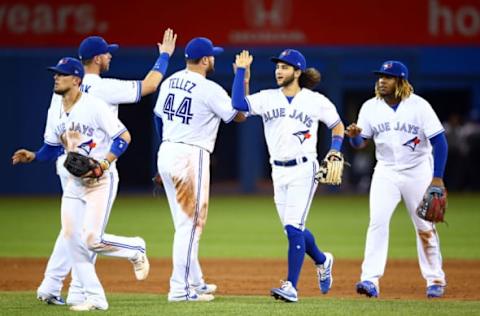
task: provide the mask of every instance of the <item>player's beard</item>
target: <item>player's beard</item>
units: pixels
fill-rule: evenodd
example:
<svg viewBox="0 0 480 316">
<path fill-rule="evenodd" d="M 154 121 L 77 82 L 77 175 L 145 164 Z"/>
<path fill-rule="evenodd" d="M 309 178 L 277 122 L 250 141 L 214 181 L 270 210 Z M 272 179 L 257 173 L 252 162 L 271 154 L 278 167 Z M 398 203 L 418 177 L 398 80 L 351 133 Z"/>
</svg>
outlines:
<svg viewBox="0 0 480 316">
<path fill-rule="evenodd" d="M 395 88 L 392 89 L 387 87 L 381 87 L 383 88 L 378 88 L 379 95 L 384 99 L 387 98 L 394 98 L 395 96 Z"/>
<path fill-rule="evenodd" d="M 283 81 L 278 85 L 281 87 L 287 87 L 294 82 L 295 78 L 294 74 L 292 72 L 292 75 L 288 77 L 285 77 Z"/>
<path fill-rule="evenodd" d="M 108 71 L 109 69 L 109 64 L 111 63 L 107 62 L 102 62 L 100 66 L 100 70 L 102 73 Z"/>
<path fill-rule="evenodd" d="M 209 60 L 209 64 L 207 70 L 206 68 L 206 73 L 207 75 L 211 75 L 215 72 L 214 63 L 210 61 L 210 58 Z"/>
<path fill-rule="evenodd" d="M 55 88 L 54 86 L 54 92 L 59 95 L 63 96 L 69 92 L 70 90 L 70 88 Z"/>
</svg>

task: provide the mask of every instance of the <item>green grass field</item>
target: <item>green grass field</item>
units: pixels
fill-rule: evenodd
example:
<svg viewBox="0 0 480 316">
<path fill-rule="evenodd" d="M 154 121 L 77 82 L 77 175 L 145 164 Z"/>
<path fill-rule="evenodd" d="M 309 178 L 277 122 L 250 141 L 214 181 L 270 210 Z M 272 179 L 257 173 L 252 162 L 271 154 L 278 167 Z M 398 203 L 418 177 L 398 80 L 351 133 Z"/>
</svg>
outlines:
<svg viewBox="0 0 480 316">
<path fill-rule="evenodd" d="M 411 315 L 433 316 L 438 315 L 478 315 L 480 308 L 480 302 L 428 301 L 416 301 L 349 299 L 313 298 L 303 298 L 299 304 L 287 304 L 278 302 L 266 297 L 242 296 L 217 296 L 213 302 L 205 303 L 167 303 L 166 296 L 147 294 L 136 295 L 124 294 L 112 294 L 108 296 L 110 307 L 108 311 L 95 311 L 94 314 L 117 315 L 241 315 L 363 315 L 373 316 L 396 315 L 402 316 Z M 23 292 L 0 293 L 1 315 L 33 315 L 37 316 L 64 315 L 73 315 L 66 306 L 50 306 L 44 305 L 32 299 L 32 293 Z"/>
<path fill-rule="evenodd" d="M 285 238 L 271 197 L 253 196 L 235 197 L 215 197 L 211 199 L 207 225 L 202 236 L 201 257 L 224 258 L 284 258 L 286 245 Z M 50 198 L 1 198 L 0 203 L 0 219 L 1 225 L 0 238 L 3 242 L 0 247 L 0 257 L 45 257 L 49 255 L 60 228 L 60 199 Z M 307 222 L 307 226 L 315 235 L 320 246 L 331 251 L 339 258 L 362 258 L 368 219 L 368 200 L 366 196 L 348 196 L 317 196 L 313 202 Z M 120 197 L 115 203 L 107 229 L 110 233 L 125 235 L 142 235 L 147 242 L 149 255 L 155 257 L 170 257 L 173 234 L 173 226 L 168 205 L 164 198 L 142 197 Z M 438 224 L 442 246 L 442 253 L 444 258 L 480 259 L 480 213 L 477 208 L 480 203 L 480 195 L 450 195 L 446 219 L 450 225 Z M 414 229 L 402 203 L 392 217 L 389 258 L 416 258 Z"/>
<path fill-rule="evenodd" d="M 298 304 L 281 304 L 265 297 L 232 297 L 220 296 L 211 304 L 167 304 L 164 296 L 141 294 L 108 294 L 111 307 L 107 314 L 128 315 L 154 315 L 199 314 L 220 315 L 254 315 L 291 314 L 306 315 L 323 314 L 342 315 L 349 314 L 388 315 L 478 315 L 480 311 L 480 302 L 382 300 L 378 301 L 361 299 L 355 300 L 323 298 L 305 298 Z M 232 197 L 213 197 L 210 202 L 209 218 L 201 242 L 201 257 L 220 258 L 285 258 L 286 240 L 275 210 L 272 197 L 252 196 L 236 196 Z M 0 238 L 2 242 L 0 248 L 0 257 L 48 257 L 60 227 L 59 209 L 61 201 L 57 198 L 0 198 Z M 321 248 L 331 250 L 337 258 L 362 258 L 368 219 L 368 200 L 366 196 L 320 195 L 315 198 L 306 224 L 314 233 Z M 173 229 L 166 199 L 143 196 L 139 197 L 120 197 L 114 206 L 107 231 L 114 234 L 131 235 L 141 235 L 146 239 L 150 257 L 170 258 Z M 446 217 L 450 226 L 438 225 L 444 258 L 480 259 L 480 214 L 478 210 L 480 195 L 453 195 L 449 196 L 449 206 Z M 402 203 L 392 218 L 389 258 L 416 258 L 415 237 L 412 225 Z M 66 308 L 41 305 L 32 299 L 35 293 L 15 292 L 0 292 L 1 314 L 15 315 L 60 315 L 68 312 Z"/>
</svg>

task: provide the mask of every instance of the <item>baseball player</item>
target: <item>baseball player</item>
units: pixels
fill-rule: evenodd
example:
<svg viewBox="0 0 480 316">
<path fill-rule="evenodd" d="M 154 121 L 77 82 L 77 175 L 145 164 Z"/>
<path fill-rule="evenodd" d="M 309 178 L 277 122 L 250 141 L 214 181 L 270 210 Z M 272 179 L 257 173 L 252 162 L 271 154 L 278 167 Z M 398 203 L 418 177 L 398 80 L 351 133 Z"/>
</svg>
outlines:
<svg viewBox="0 0 480 316">
<path fill-rule="evenodd" d="M 163 42 L 158 45 L 160 55 L 153 68 L 142 81 L 101 78 L 100 74 L 109 70 L 112 53 L 118 49 L 118 44 L 109 44 L 102 38 L 98 36 L 91 36 L 84 39 L 79 47 L 79 55 L 84 66 L 85 74 L 80 88 L 82 92 L 96 96 L 106 102 L 114 115 L 118 117 L 118 105 L 124 103 L 131 103 L 138 102 L 142 96 L 155 92 L 167 70 L 169 58 L 173 54 L 177 35 L 170 28 L 164 31 Z M 61 305 L 65 304 L 60 295 L 63 281 L 70 271 L 72 264 L 68 254 L 62 232 L 60 232 L 47 265 L 43 280 L 37 291 L 37 298 L 50 304 Z M 73 270 L 66 303 L 70 305 L 77 305 L 85 300 L 84 291 L 81 287 Z M 143 280 L 148 276 L 149 264 L 143 246 L 143 252 L 129 258 L 133 263 L 136 279 Z M 62 155 L 57 161 L 57 170 L 63 189 L 69 174 L 63 166 L 66 155 Z M 61 96 L 53 94 L 51 106 L 60 101 Z M 115 252 L 107 254 L 115 256 Z M 108 236 L 103 239 L 108 240 Z"/>
<path fill-rule="evenodd" d="M 205 283 L 198 258 L 199 240 L 207 219 L 209 197 L 210 155 L 213 151 L 220 120 L 228 123 L 233 120 L 238 122 L 244 120 L 244 115 L 231 108 L 231 101 L 225 90 L 218 84 L 206 78 L 207 74 L 214 70 L 215 56 L 223 52 L 223 48 L 214 46 L 208 38 L 198 37 L 191 40 L 185 48 L 186 69 L 174 73 L 162 83 L 154 111 L 157 129 L 163 125 L 163 130 L 158 132 L 164 135 L 158 153 L 158 171 L 161 177 L 169 203 L 175 230 L 173 246 L 173 268 L 168 296 L 168 301 L 212 301 L 217 285 Z"/>
<path fill-rule="evenodd" d="M 13 164 L 50 160 L 58 153 L 58 147 L 62 146 L 68 151 L 74 151 L 99 161 L 103 173 L 98 179 L 70 176 L 64 183 L 61 210 L 62 233 L 67 245 L 68 254 L 72 261 L 75 274 L 84 290 L 85 300 L 77 305 L 73 305 L 70 309 L 74 311 L 105 310 L 109 308 L 103 288 L 95 272 L 95 254 L 101 253 L 145 262 L 145 244 L 142 238 L 130 238 L 104 234 L 104 230 L 117 192 L 118 178 L 115 162 L 126 150 L 130 141 L 130 135 L 125 127 L 112 112 L 106 103 L 96 97 L 80 92 L 80 84 L 84 75 L 84 69 L 79 60 L 67 57 L 61 59 L 57 65 L 49 68 L 55 75 L 54 93 L 62 96 L 60 102 L 53 103 L 49 110 L 44 137 L 44 145 L 41 150 L 35 153 L 22 149 L 15 152 L 12 158 Z"/>
<path fill-rule="evenodd" d="M 367 233 L 365 251 L 360 282 L 356 284 L 356 291 L 369 297 L 378 297 L 380 292 L 379 279 L 383 276 L 387 258 L 390 220 L 397 205 L 403 199 L 415 228 L 417 237 L 417 249 L 420 268 L 427 285 L 427 298 L 443 297 L 446 284 L 445 275 L 442 269 L 442 259 L 438 235 L 434 224 L 417 217 L 416 211 L 428 186 L 432 185 L 444 187 L 443 179 L 448 147 L 443 127 L 431 106 L 426 100 L 413 93 L 413 89 L 408 80 L 408 68 L 400 61 L 385 61 L 376 73 L 378 77 L 375 86 L 375 97 L 368 100 L 361 107 L 357 123 L 353 123 L 347 127 L 346 132 L 353 147 L 363 149 L 371 138 L 375 144 L 377 162 L 370 187 L 370 221 Z"/>
<path fill-rule="evenodd" d="M 332 274 L 333 258 L 332 254 L 319 251 L 313 235 L 306 227 L 306 221 L 311 203 L 317 186 L 315 176 L 319 168 L 316 151 L 318 122 L 323 122 L 332 132 L 331 148 L 327 158 L 332 153 L 340 151 L 343 140 L 344 127 L 334 105 L 323 95 L 311 90 L 320 82 L 320 74 L 315 68 L 306 68 L 306 59 L 298 50 L 286 49 L 279 56 L 271 59 L 276 65 L 275 76 L 279 88 L 261 91 L 245 97 L 243 80 L 245 71 L 253 59 L 246 50 L 237 56 L 236 61 L 237 70 L 232 89 L 232 99 L 234 108 L 240 111 L 245 111 L 252 115 L 260 115 L 263 120 L 265 137 L 270 155 L 270 162 L 272 166 L 272 177 L 274 188 L 274 199 L 279 216 L 288 238 L 288 278 L 281 283 L 281 287 L 272 289 L 271 295 L 286 302 L 298 302 L 297 284 L 306 252 L 312 258 L 317 268 L 317 272 L 321 293 L 327 294 L 332 285 Z"/>
</svg>

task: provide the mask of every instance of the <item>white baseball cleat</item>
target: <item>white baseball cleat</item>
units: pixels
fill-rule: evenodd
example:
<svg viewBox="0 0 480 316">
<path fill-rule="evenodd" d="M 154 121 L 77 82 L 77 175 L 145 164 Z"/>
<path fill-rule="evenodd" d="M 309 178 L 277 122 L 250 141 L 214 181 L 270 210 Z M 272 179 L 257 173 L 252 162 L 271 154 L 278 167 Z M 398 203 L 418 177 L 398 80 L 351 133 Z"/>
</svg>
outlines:
<svg viewBox="0 0 480 316">
<path fill-rule="evenodd" d="M 194 286 L 194 289 L 197 294 L 214 294 L 217 289 L 217 285 L 204 283 L 204 284 L 198 286 Z"/>
<path fill-rule="evenodd" d="M 323 294 L 327 294 L 332 286 L 333 280 L 332 272 L 334 260 L 332 253 L 324 252 L 326 259 L 324 263 L 319 265 L 317 265 L 317 274 L 319 283 L 319 287 L 321 291 Z"/>
<path fill-rule="evenodd" d="M 194 293 L 189 295 L 188 294 L 179 296 L 168 296 L 168 301 L 171 302 L 180 302 L 184 301 L 193 302 L 206 302 L 214 300 L 214 296 L 210 294 L 198 294 Z"/>
<path fill-rule="evenodd" d="M 132 262 L 134 268 L 134 272 L 137 280 L 144 280 L 148 277 L 150 266 L 148 259 L 145 253 L 143 253 L 139 252 L 135 258 L 129 260 Z"/>
<path fill-rule="evenodd" d="M 281 300 L 287 302 L 296 302 L 298 301 L 298 297 L 297 290 L 295 289 L 290 281 L 281 281 L 281 287 L 279 288 L 275 288 L 271 289 L 271 296 L 272 296 L 277 300 Z"/>
<path fill-rule="evenodd" d="M 37 295 L 37 299 L 50 305 L 65 305 L 65 302 L 61 296 L 57 296 L 49 294 L 39 293 Z"/>
<path fill-rule="evenodd" d="M 71 312 L 72 311 L 76 311 L 80 312 L 84 311 L 101 310 L 107 310 L 108 308 L 108 304 L 105 306 L 98 306 L 92 303 L 88 302 L 84 302 L 84 303 L 78 305 L 74 305 L 70 307 Z"/>
</svg>

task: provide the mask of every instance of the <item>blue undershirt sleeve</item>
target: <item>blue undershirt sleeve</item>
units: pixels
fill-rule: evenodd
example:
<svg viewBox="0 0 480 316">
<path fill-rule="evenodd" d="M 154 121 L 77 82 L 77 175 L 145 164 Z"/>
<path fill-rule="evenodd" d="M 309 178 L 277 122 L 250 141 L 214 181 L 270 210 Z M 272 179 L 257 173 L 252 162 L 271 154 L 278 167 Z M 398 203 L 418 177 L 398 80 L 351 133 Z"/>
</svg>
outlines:
<svg viewBox="0 0 480 316">
<path fill-rule="evenodd" d="M 161 118 L 154 114 L 154 121 L 155 129 L 157 136 L 161 142 L 162 139 L 162 123 L 163 125 Z"/>
<path fill-rule="evenodd" d="M 447 159 L 448 153 L 448 145 L 446 137 L 444 132 L 443 132 L 435 136 L 430 139 L 430 143 L 431 143 L 433 148 L 434 168 L 434 177 L 443 178 Z"/>
<path fill-rule="evenodd" d="M 232 105 L 234 109 L 241 111 L 248 112 L 248 104 L 245 98 L 244 75 L 245 77 L 245 68 L 237 68 L 234 79 L 232 89 Z"/>
<path fill-rule="evenodd" d="M 62 146 L 54 146 L 44 143 L 42 147 L 37 151 L 35 153 L 35 160 L 38 161 L 42 162 L 49 161 L 53 161 L 64 152 L 64 150 Z"/>
<path fill-rule="evenodd" d="M 364 138 L 359 135 L 356 135 L 358 136 L 349 139 L 349 141 L 352 147 L 356 148 L 360 148 L 364 143 L 365 142 L 365 138 Z"/>
</svg>

